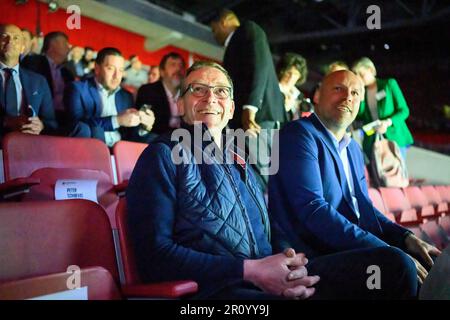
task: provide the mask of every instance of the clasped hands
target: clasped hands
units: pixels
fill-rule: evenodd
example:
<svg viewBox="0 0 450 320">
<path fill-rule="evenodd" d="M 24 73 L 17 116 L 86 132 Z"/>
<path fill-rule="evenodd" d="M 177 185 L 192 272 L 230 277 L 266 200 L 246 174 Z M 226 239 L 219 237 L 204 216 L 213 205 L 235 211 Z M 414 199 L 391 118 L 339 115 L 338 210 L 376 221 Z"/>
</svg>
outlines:
<svg viewBox="0 0 450 320">
<path fill-rule="evenodd" d="M 303 253 L 296 253 L 294 249 L 288 248 L 282 253 L 255 260 L 246 260 L 244 263 L 244 279 L 249 281 L 264 291 L 271 294 L 278 295 L 293 299 L 306 299 L 312 296 L 315 291 L 314 285 L 320 280 L 320 276 L 309 276 L 306 266 L 308 260 Z"/>
</svg>

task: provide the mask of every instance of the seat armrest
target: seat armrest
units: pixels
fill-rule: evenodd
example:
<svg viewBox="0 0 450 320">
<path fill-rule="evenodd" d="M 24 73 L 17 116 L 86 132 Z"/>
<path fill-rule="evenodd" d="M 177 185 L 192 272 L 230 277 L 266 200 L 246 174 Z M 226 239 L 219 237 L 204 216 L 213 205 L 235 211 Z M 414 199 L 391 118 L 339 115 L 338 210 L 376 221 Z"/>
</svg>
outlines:
<svg viewBox="0 0 450 320">
<path fill-rule="evenodd" d="M 179 298 L 186 295 L 196 293 L 198 290 L 198 285 L 196 282 L 189 280 L 183 281 L 174 281 L 155 283 L 144 284 L 128 285 L 122 285 L 121 289 L 124 296 L 128 298 L 163 298 L 174 299 Z"/>
<path fill-rule="evenodd" d="M 129 180 L 124 180 L 124 181 L 116 185 L 114 185 L 114 190 L 119 197 L 121 197 L 125 196 L 126 189 L 128 185 Z"/>
<path fill-rule="evenodd" d="M 0 198 L 5 199 L 11 198 L 18 195 L 29 192 L 31 186 L 35 185 L 40 184 L 40 179 L 32 177 L 28 177 L 24 178 L 18 178 L 10 180 L 0 184 Z"/>
</svg>

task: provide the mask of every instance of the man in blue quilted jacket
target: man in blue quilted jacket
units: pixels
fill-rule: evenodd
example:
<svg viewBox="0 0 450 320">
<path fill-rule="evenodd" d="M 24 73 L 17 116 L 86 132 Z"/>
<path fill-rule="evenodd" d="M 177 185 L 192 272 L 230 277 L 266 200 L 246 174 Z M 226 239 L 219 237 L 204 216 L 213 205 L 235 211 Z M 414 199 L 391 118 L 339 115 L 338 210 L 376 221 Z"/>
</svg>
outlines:
<svg viewBox="0 0 450 320">
<path fill-rule="evenodd" d="M 129 183 L 127 194 L 129 231 L 134 248 L 140 277 L 145 282 L 193 279 L 199 284 L 199 292 L 193 297 L 203 299 L 281 299 L 384 298 L 410 298 L 416 294 L 417 286 L 414 265 L 392 248 L 363 249 L 322 257 L 309 261 L 303 253 L 297 253 L 291 248 L 278 246 L 280 253 L 273 252 L 271 238 L 278 228 L 270 223 L 263 195 L 258 188 L 254 173 L 240 150 L 223 130 L 234 113 L 233 84 L 226 70 L 215 62 L 197 62 L 187 71 L 178 103 L 179 113 L 183 115 L 184 126 L 171 135 L 161 136 L 145 150 L 138 161 Z M 375 265 L 382 271 L 381 281 L 373 281 L 367 271 Z"/>
</svg>

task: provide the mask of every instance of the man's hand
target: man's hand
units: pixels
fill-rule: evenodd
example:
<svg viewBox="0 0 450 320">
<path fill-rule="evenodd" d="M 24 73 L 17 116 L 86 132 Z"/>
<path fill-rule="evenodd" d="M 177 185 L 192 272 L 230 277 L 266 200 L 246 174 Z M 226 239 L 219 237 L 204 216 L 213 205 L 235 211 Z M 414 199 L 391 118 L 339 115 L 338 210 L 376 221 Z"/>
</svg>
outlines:
<svg viewBox="0 0 450 320">
<path fill-rule="evenodd" d="M 441 251 L 435 247 L 418 238 L 413 234 L 409 234 L 405 239 L 405 244 L 407 252 L 408 253 L 414 256 L 421 257 L 429 267 L 433 267 L 433 261 L 430 254 L 437 256 L 441 254 Z"/>
<path fill-rule="evenodd" d="M 419 261 L 410 255 L 408 253 L 408 255 L 413 261 L 416 267 L 417 273 L 417 278 L 420 284 L 423 284 L 423 282 L 427 276 L 428 275 L 428 271 L 423 267 Z"/>
<path fill-rule="evenodd" d="M 134 127 L 139 125 L 140 124 L 140 120 L 139 111 L 134 108 L 131 108 L 127 109 L 118 115 L 117 118 L 119 126 L 124 127 Z"/>
<path fill-rule="evenodd" d="M 144 111 L 139 111 L 140 122 L 145 130 L 150 131 L 151 131 L 155 121 L 155 117 L 153 111 L 147 109 Z"/>
<path fill-rule="evenodd" d="M 242 122 L 243 130 L 247 132 L 254 137 L 255 137 L 260 133 L 261 127 L 257 124 L 255 120 L 256 112 L 252 111 L 249 109 L 244 109 L 242 112 L 242 119 L 241 117 Z"/>
<path fill-rule="evenodd" d="M 256 260 L 244 260 L 244 279 L 251 282 L 265 292 L 277 295 L 283 295 L 290 298 L 305 299 L 310 297 L 314 292 L 314 288 L 308 288 L 320 281 L 318 277 L 307 276 L 307 272 L 304 266 L 307 261 L 303 254 L 295 254 L 295 250 L 293 256 L 287 256 L 283 253 Z"/>
<path fill-rule="evenodd" d="M 28 120 L 26 116 L 5 116 L 3 119 L 3 127 L 9 131 L 21 131 L 21 130 L 24 125 L 28 123 Z"/>
<path fill-rule="evenodd" d="M 320 280 L 320 276 L 308 276 L 308 272 L 306 267 L 305 267 L 308 262 L 308 260 L 303 253 L 296 254 L 294 248 L 288 248 L 284 250 L 284 254 L 288 257 L 292 257 L 299 256 L 303 261 L 304 265 L 298 267 L 292 266 L 289 268 L 291 271 L 287 277 L 288 281 L 295 281 L 297 285 L 296 287 L 286 289 L 282 294 L 286 297 L 296 299 L 305 299 L 310 297 L 314 294 L 315 290 L 312 286 L 316 284 Z"/>
<path fill-rule="evenodd" d="M 31 117 L 29 118 L 28 119 L 28 123 L 24 124 L 21 128 L 21 132 L 30 134 L 39 135 L 42 130 L 44 129 L 44 125 L 42 121 L 37 117 Z"/>
</svg>

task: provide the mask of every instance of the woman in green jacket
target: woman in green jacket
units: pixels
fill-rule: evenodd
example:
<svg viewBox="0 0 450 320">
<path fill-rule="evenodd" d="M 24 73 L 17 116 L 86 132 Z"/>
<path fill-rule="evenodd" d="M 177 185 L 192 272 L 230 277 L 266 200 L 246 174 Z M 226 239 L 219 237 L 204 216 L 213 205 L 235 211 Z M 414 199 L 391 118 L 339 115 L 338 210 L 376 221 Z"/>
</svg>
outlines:
<svg viewBox="0 0 450 320">
<path fill-rule="evenodd" d="M 398 145 L 404 159 L 406 159 L 406 150 L 414 142 L 411 134 L 405 122 L 409 115 L 409 110 L 406 101 L 398 84 L 395 79 L 382 79 L 376 78 L 376 69 L 374 64 L 368 57 L 364 57 L 355 62 L 352 69 L 355 73 L 359 75 L 364 83 L 366 91 L 365 100 L 361 102 L 360 108 L 357 119 L 363 122 L 363 126 L 378 119 L 380 123 L 376 130 L 379 134 L 384 134 L 387 139 L 395 141 Z M 375 134 L 369 136 L 366 134 L 364 138 L 363 147 L 365 153 L 370 158 L 372 147 L 375 140 Z"/>
</svg>

